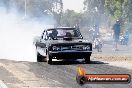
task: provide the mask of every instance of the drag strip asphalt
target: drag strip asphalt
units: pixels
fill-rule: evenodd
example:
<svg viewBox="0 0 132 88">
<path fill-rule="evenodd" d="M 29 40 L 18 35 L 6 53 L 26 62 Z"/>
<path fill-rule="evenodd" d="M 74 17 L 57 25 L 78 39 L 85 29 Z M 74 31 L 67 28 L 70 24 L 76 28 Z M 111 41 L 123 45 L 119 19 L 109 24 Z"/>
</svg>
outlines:
<svg viewBox="0 0 132 88">
<path fill-rule="evenodd" d="M 132 82 L 131 82 L 128 84 L 86 84 L 82 86 L 78 85 L 76 81 L 76 77 L 77 71 L 78 66 L 82 66 L 86 71 L 87 74 L 128 74 L 132 75 L 132 70 L 119 67 L 110 66 L 108 63 L 104 63 L 100 61 L 91 61 L 91 63 L 89 64 L 85 64 L 84 62 L 76 61 L 55 61 L 54 60 L 53 65 L 50 65 L 45 62 L 40 63 L 36 62 L 26 62 L 16 61 L 4 60 L 0 60 L 1 66 L 4 67 L 0 70 L 2 73 L 3 68 L 8 71 L 9 73 L 6 75 L 3 74 L 0 76 L 0 80 L 5 80 L 4 82 L 7 86 L 9 88 L 43 88 L 47 87 L 56 88 L 60 87 L 69 88 L 132 88 Z M 8 75 L 13 75 L 12 79 L 18 79 L 15 81 L 15 85 L 13 82 L 9 82 L 5 79 L 9 79 Z M 19 80 L 18 82 L 17 84 L 17 80 Z"/>
</svg>

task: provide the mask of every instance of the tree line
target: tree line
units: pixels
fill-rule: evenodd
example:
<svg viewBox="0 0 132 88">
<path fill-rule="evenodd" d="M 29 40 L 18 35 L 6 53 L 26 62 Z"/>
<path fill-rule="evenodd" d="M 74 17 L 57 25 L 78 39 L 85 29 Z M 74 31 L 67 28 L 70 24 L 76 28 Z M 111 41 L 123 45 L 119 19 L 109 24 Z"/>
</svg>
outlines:
<svg viewBox="0 0 132 88">
<path fill-rule="evenodd" d="M 83 11 L 79 13 L 74 11 L 75 10 L 68 10 L 64 11 L 63 8 L 63 0 L 0 0 L 0 6 L 5 6 L 8 12 L 8 10 L 13 7 L 16 8 L 19 13 L 25 13 L 31 17 L 41 18 L 44 16 L 51 16 L 55 18 L 57 25 L 64 26 L 75 26 L 75 24 L 79 24 L 82 27 L 87 27 L 95 25 L 106 25 L 106 23 L 108 27 L 111 26 L 114 21 L 118 19 L 122 20 L 123 24 L 126 23 L 131 23 L 132 21 L 132 0 L 84 0 L 84 6 Z"/>
</svg>

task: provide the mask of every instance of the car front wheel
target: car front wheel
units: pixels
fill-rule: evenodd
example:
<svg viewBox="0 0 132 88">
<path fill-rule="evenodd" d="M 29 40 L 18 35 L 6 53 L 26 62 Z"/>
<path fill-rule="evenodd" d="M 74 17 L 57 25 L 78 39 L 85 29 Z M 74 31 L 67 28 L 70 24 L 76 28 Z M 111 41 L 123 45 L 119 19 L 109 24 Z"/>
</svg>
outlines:
<svg viewBox="0 0 132 88">
<path fill-rule="evenodd" d="M 52 64 L 52 56 L 48 54 L 47 56 L 48 58 L 48 64 Z"/>
<path fill-rule="evenodd" d="M 43 62 L 47 61 L 46 57 L 41 55 L 37 52 L 37 62 Z"/>
</svg>

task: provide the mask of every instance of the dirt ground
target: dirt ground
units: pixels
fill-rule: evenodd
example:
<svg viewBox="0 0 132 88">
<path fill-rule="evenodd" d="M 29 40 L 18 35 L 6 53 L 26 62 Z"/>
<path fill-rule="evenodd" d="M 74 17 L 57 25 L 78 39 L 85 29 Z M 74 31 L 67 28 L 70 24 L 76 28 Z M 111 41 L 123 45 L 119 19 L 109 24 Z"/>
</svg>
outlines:
<svg viewBox="0 0 132 88">
<path fill-rule="evenodd" d="M 107 63 L 110 65 L 121 67 L 129 69 L 132 69 L 132 63 L 131 65 L 132 61 L 132 55 L 120 55 L 106 54 L 92 54 L 91 58 L 92 56 L 92 60 L 104 61 L 102 62 Z"/>
</svg>

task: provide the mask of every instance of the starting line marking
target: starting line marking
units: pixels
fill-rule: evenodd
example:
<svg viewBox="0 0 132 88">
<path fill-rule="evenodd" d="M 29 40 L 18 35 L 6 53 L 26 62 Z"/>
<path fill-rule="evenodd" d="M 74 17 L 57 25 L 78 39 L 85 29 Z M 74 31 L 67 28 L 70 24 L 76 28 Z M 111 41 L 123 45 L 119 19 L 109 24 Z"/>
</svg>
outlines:
<svg viewBox="0 0 132 88">
<path fill-rule="evenodd" d="M 0 80 L 0 88 L 8 88 L 4 83 Z"/>
</svg>

